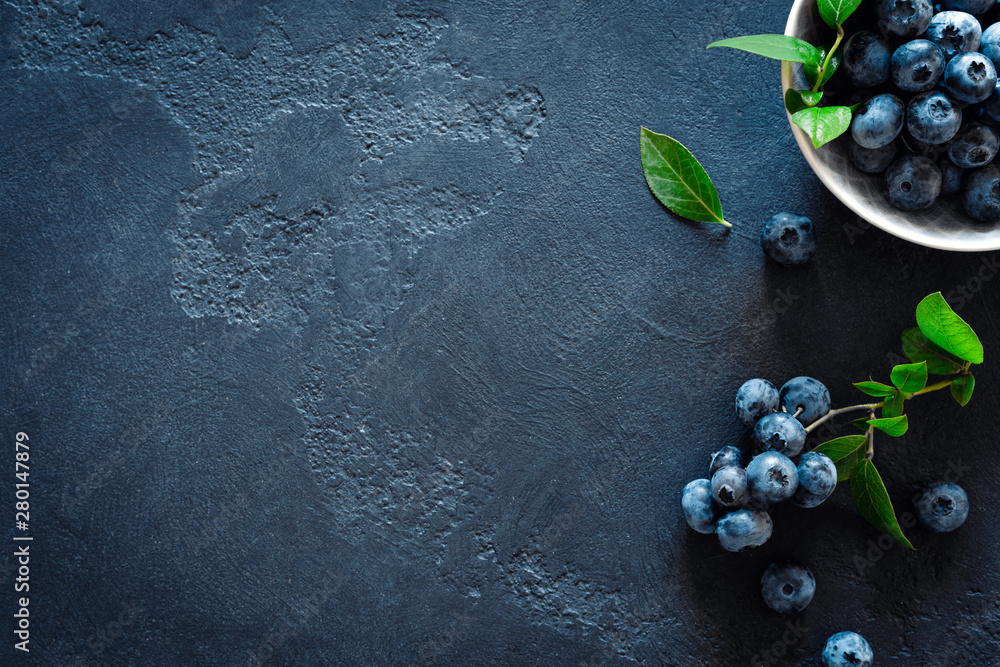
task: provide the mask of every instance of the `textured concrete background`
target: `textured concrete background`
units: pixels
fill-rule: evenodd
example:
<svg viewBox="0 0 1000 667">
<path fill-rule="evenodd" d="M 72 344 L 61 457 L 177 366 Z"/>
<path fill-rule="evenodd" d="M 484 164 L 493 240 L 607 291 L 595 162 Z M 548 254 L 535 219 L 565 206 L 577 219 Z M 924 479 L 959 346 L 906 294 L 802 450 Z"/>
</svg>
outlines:
<svg viewBox="0 0 1000 667">
<path fill-rule="evenodd" d="M 1000 632 L 998 381 L 989 362 L 968 408 L 938 394 L 914 402 L 911 433 L 878 446 L 877 460 L 901 512 L 917 486 L 958 466 L 974 507 L 966 526 L 950 536 L 910 530 L 917 552 L 877 548 L 878 534 L 853 511 L 846 488 L 816 511 L 778 507 L 773 540 L 752 554 L 730 554 L 686 528 L 677 502 L 683 484 L 706 473 L 709 452 L 748 440 L 732 413 L 733 393 L 746 378 L 814 375 L 829 384 L 836 406 L 856 401 L 850 381 L 886 377 L 919 298 L 941 289 L 982 336 L 990 363 L 1000 347 L 996 254 L 957 255 L 916 247 L 864 226 L 820 186 L 797 150 L 780 106 L 777 63 L 702 47 L 716 38 L 783 30 L 785 3 L 552 2 L 161 2 L 0 0 L 0 207 L 3 448 L 12 485 L 14 432 L 30 433 L 33 533 L 31 662 L 39 664 L 744 665 L 774 646 L 773 664 L 814 665 L 827 635 L 849 628 L 869 637 L 879 665 L 994 665 Z M 639 124 L 676 136 L 700 156 L 719 188 L 733 231 L 676 220 L 657 203 L 643 182 L 638 149 Z M 759 575 L 778 556 L 811 564 L 819 591 L 793 632 L 759 600 Z M 768 216 L 786 208 L 817 222 L 820 250 L 808 266 L 789 270 L 766 263 L 756 239 Z M 13 557 L 0 557 L 4 609 L 13 609 Z M 17 659 L 7 619 L 1 661 Z"/>
</svg>

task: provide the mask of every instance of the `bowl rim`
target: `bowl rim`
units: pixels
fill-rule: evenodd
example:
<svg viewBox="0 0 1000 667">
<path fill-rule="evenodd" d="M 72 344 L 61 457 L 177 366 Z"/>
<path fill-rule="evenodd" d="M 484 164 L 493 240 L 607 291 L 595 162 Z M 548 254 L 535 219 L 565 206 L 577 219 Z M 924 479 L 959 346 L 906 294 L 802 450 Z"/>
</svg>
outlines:
<svg viewBox="0 0 1000 667">
<path fill-rule="evenodd" d="M 874 211 L 853 193 L 846 189 L 842 181 L 836 178 L 834 172 L 819 160 L 818 154 L 807 134 L 792 122 L 791 114 L 785 109 L 786 117 L 801 152 L 812 170 L 829 191 L 843 204 L 865 221 L 890 234 L 916 244 L 942 250 L 966 252 L 986 252 L 1000 249 L 1000 234 L 996 234 L 992 243 L 965 238 L 950 238 L 922 230 L 897 224 Z M 794 0 L 785 26 L 784 35 L 795 36 L 795 28 L 800 21 L 802 13 L 817 0 Z M 794 74 L 793 64 L 784 60 L 781 64 L 781 89 L 782 101 L 787 90 L 792 86 Z"/>
</svg>

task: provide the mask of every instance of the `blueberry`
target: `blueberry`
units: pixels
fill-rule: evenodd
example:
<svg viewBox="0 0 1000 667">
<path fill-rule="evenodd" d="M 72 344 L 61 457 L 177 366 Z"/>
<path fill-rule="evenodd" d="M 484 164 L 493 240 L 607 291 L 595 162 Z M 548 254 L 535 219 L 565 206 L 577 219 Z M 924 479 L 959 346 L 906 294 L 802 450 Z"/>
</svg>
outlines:
<svg viewBox="0 0 1000 667">
<path fill-rule="evenodd" d="M 963 197 L 964 210 L 972 217 L 983 222 L 995 222 L 1000 220 L 1000 168 L 991 164 L 985 167 L 969 172 L 964 185 L 965 189 Z"/>
<path fill-rule="evenodd" d="M 995 4 L 996 0 L 942 0 L 941 4 L 944 9 L 960 11 L 975 15 L 981 14 L 985 12 Z"/>
<path fill-rule="evenodd" d="M 706 479 L 698 479 L 690 482 L 684 487 L 681 498 L 681 505 L 688 525 L 697 532 L 707 534 L 715 532 L 715 523 L 719 512 L 713 503 L 713 499 L 710 480 Z"/>
<path fill-rule="evenodd" d="M 901 133 L 901 139 L 905 148 L 914 153 L 935 161 L 943 158 L 947 160 L 947 143 L 936 144 L 932 144 L 920 141 L 916 139 L 907 130 Z"/>
<path fill-rule="evenodd" d="M 759 419 L 767 414 L 777 411 L 779 404 L 779 397 L 777 388 L 770 382 L 759 378 L 755 378 L 747 381 L 740 387 L 736 395 L 735 404 L 736 415 L 745 426 L 752 428 Z"/>
<path fill-rule="evenodd" d="M 801 409 L 797 417 L 803 425 L 807 426 L 820 417 L 824 416 L 831 409 L 831 401 L 829 392 L 825 386 L 819 381 L 807 376 L 798 376 L 785 383 L 780 390 L 779 394 L 782 408 L 787 412 L 793 415 Z"/>
<path fill-rule="evenodd" d="M 942 174 L 941 196 L 952 196 L 957 195 L 961 191 L 962 181 L 965 170 L 955 165 L 949 157 L 938 160 L 937 164 Z"/>
<path fill-rule="evenodd" d="M 893 54 L 891 60 L 891 76 L 895 85 L 902 90 L 909 92 L 923 92 L 931 89 L 943 78 L 946 64 L 944 55 L 940 48 L 934 43 L 924 39 L 916 39 L 899 46 Z"/>
<path fill-rule="evenodd" d="M 977 51 L 979 47 L 982 33 L 981 26 L 976 18 L 968 13 L 960 11 L 942 11 L 933 16 L 926 30 L 926 38 L 939 46 L 944 54 L 946 60 L 950 60 L 959 53 Z"/>
<path fill-rule="evenodd" d="M 890 204 L 897 208 L 908 211 L 923 209 L 931 206 L 940 194 L 942 182 L 942 176 L 938 167 L 931 159 L 916 155 L 905 155 L 894 162 L 885 173 L 885 180 Z"/>
<path fill-rule="evenodd" d="M 799 485 L 791 501 L 795 505 L 806 508 L 813 508 L 825 501 L 833 492 L 837 484 L 837 472 L 835 464 L 828 456 L 819 452 L 809 451 L 802 455 L 797 466 Z"/>
<path fill-rule="evenodd" d="M 882 147 L 874 149 L 864 148 L 852 140 L 848 142 L 848 155 L 853 165 L 863 172 L 875 174 L 884 172 L 894 159 L 898 151 L 898 142 L 892 142 Z"/>
<path fill-rule="evenodd" d="M 828 639 L 822 654 L 822 659 L 826 667 L 873 667 L 873 653 L 869 644 L 861 635 L 848 631 L 835 633 Z"/>
<path fill-rule="evenodd" d="M 885 33 L 899 37 L 914 37 L 924 32 L 930 23 L 934 10 L 930 0 L 878 0 L 875 7 L 875 11 L 878 25 Z"/>
<path fill-rule="evenodd" d="M 956 104 L 943 93 L 936 91 L 932 91 L 919 94 L 912 98 L 907 109 L 906 120 L 907 128 L 912 136 L 919 141 L 931 144 L 940 144 L 949 140 L 959 131 L 962 120 L 962 111 Z"/>
<path fill-rule="evenodd" d="M 785 455 L 774 451 L 767 451 L 756 456 L 748 465 L 746 470 L 749 493 L 751 497 L 763 503 L 776 503 L 785 501 L 792 497 L 798 487 L 798 477 L 796 468 L 793 462 Z"/>
<path fill-rule="evenodd" d="M 814 575 L 808 568 L 796 563 L 785 561 L 779 561 L 768 566 L 761 578 L 761 584 L 762 594 L 765 604 L 774 611 L 785 614 L 797 613 L 806 608 L 814 596 L 816 587 Z"/>
<path fill-rule="evenodd" d="M 886 81 L 889 75 L 891 53 L 887 41 L 869 31 L 861 31 L 851 36 L 844 45 L 843 56 L 840 67 L 846 72 L 854 85 L 860 87 L 873 87 Z"/>
<path fill-rule="evenodd" d="M 864 148 L 875 149 L 890 144 L 899 134 L 903 127 L 905 108 L 903 102 L 893 94 L 883 94 L 875 97 L 862 104 L 855 115 L 851 125 L 852 135 L 855 141 Z"/>
<path fill-rule="evenodd" d="M 991 60 L 995 67 L 1000 61 L 1000 22 L 997 22 L 985 29 L 982 34 L 980 46 L 980 52 Z"/>
<path fill-rule="evenodd" d="M 728 551 L 737 552 L 762 545 L 769 539 L 772 533 L 773 526 L 769 513 L 756 509 L 741 509 L 729 513 L 722 517 L 717 523 L 715 531 L 721 546 Z"/>
<path fill-rule="evenodd" d="M 806 433 L 802 424 L 790 414 L 783 412 L 775 412 L 760 419 L 754 428 L 753 436 L 758 446 L 758 451 L 775 451 L 789 457 L 797 456 L 803 448 L 806 438 Z"/>
<path fill-rule="evenodd" d="M 710 470 L 710 477 L 714 475 L 719 469 L 729 466 L 742 467 L 742 454 L 741 450 L 734 446 L 728 445 L 712 455 Z"/>
<path fill-rule="evenodd" d="M 746 471 L 742 468 L 733 466 L 726 466 L 717 471 L 713 476 L 711 480 L 712 493 L 718 504 L 725 509 L 731 509 L 742 507 L 748 499 Z"/>
<path fill-rule="evenodd" d="M 991 162 L 1000 148 L 1000 137 L 994 129 L 987 125 L 977 122 L 965 124 L 961 130 L 948 144 L 948 154 L 952 162 L 959 167 L 966 168 L 974 168 L 983 166 Z"/>
<path fill-rule="evenodd" d="M 924 491 L 914 503 L 922 523 L 933 532 L 949 532 L 955 530 L 963 524 L 968 516 L 969 506 L 967 494 L 961 487 L 953 483 L 941 482 L 935 482 L 928 485 Z"/>
<path fill-rule="evenodd" d="M 784 265 L 795 265 L 803 263 L 811 257 L 815 250 L 816 245 L 815 234 L 812 222 L 806 217 L 784 212 L 773 216 L 765 226 L 762 233 L 761 244 L 767 255 L 777 262 Z"/>
<path fill-rule="evenodd" d="M 991 94 L 983 103 L 981 107 L 985 115 L 994 121 L 1000 122 L 1000 81 L 998 81 L 998 86 L 994 88 Z"/>
<path fill-rule="evenodd" d="M 992 60 L 979 53 L 960 53 L 950 60 L 946 67 L 944 81 L 946 87 L 955 99 L 961 102 L 972 104 L 983 101 L 991 95 L 997 83 L 997 73 Z"/>
</svg>

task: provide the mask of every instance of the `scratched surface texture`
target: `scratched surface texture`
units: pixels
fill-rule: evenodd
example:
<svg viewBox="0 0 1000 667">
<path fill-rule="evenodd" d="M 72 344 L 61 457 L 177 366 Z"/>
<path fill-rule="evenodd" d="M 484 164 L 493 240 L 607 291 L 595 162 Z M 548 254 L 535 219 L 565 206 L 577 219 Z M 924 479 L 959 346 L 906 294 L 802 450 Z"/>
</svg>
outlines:
<svg viewBox="0 0 1000 667">
<path fill-rule="evenodd" d="M 1000 629 L 998 382 L 992 361 L 1000 349 L 999 254 L 949 254 L 911 245 L 864 226 L 821 187 L 794 146 L 778 96 L 778 65 L 734 52 L 705 51 L 714 38 L 783 30 L 785 3 L 572 1 L 444 2 L 0 0 L 0 224 L 2 307 L 3 516 L 13 525 L 13 435 L 22 430 L 31 437 L 31 654 L 16 654 L 5 617 L 0 662 L 79 665 L 814 665 L 827 635 L 850 628 L 869 638 L 880 665 L 995 666 Z M 746 378 L 812 375 L 827 383 L 838 406 L 856 400 L 850 381 L 886 377 L 919 298 L 939 289 L 980 332 L 988 353 L 975 398 L 964 410 L 939 394 L 914 404 L 910 435 L 881 443 L 876 456 L 900 512 L 919 485 L 953 471 L 973 501 L 969 522 L 952 536 L 909 530 L 918 550 L 886 549 L 852 508 L 845 488 L 817 510 L 775 509 L 775 537 L 754 553 L 730 554 L 684 526 L 678 492 L 688 480 L 706 475 L 710 451 L 749 440 L 732 413 L 733 393 Z M 639 165 L 639 125 L 680 138 L 710 169 L 734 228 L 731 232 L 674 218 L 648 193 Z M 807 214 L 817 223 L 820 248 L 810 264 L 790 270 L 767 263 L 756 239 L 766 220 L 781 209 Z M 809 563 L 819 583 L 815 601 L 791 623 L 766 609 L 759 596 L 759 574 L 777 557 Z M 14 558 L 0 557 L 3 609 L 13 611 Z"/>
</svg>

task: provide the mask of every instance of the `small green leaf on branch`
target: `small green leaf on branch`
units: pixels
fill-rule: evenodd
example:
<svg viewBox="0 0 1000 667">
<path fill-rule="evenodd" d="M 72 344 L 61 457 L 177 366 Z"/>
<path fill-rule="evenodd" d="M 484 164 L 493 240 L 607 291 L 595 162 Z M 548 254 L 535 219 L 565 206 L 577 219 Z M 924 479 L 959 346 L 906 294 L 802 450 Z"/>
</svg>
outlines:
<svg viewBox="0 0 1000 667">
<path fill-rule="evenodd" d="M 724 47 L 729 47 L 777 60 L 802 63 L 812 65 L 818 68 L 822 63 L 822 55 L 820 49 L 799 38 L 781 34 L 758 34 L 719 40 L 710 44 L 705 48 Z"/>
<path fill-rule="evenodd" d="M 975 379 L 973 375 L 969 374 L 955 378 L 952 382 L 950 387 L 952 395 L 959 404 L 964 407 L 970 400 L 975 387 Z"/>
<path fill-rule="evenodd" d="M 884 399 L 882 410 L 882 418 L 895 418 L 903 415 L 905 398 L 904 394 L 897 389 L 893 394 Z"/>
<path fill-rule="evenodd" d="M 827 107 L 811 107 L 794 113 L 791 117 L 793 123 L 805 131 L 810 138 L 815 148 L 819 148 L 844 133 L 850 126 L 852 115 L 851 108 L 843 106 L 831 106 Z"/>
<path fill-rule="evenodd" d="M 867 459 L 863 459 L 857 463 L 851 475 L 850 491 L 854 504 L 861 514 L 869 523 L 907 548 L 913 549 L 912 545 L 903 534 L 896 519 L 893 507 L 883 482 L 873 462 Z"/>
<path fill-rule="evenodd" d="M 872 419 L 867 420 L 869 425 L 878 429 L 888 435 L 894 437 L 899 437 L 906 433 L 908 426 L 908 419 L 906 415 L 901 416 Z"/>
<path fill-rule="evenodd" d="M 891 372 L 891 382 L 901 391 L 907 393 L 913 393 L 922 390 L 927 385 L 928 372 L 926 362 L 922 361 L 918 363 L 908 364 L 901 364 L 894 367 Z"/>
<path fill-rule="evenodd" d="M 794 114 L 801 110 L 816 106 L 819 102 L 823 95 L 822 91 L 816 92 L 798 90 L 790 88 L 785 93 L 784 101 L 786 109 L 790 114 Z"/>
<path fill-rule="evenodd" d="M 816 446 L 811 450 L 827 455 L 834 463 L 837 470 L 837 482 L 848 480 L 857 463 L 865 457 L 868 449 L 868 440 L 866 435 L 852 435 L 838 438 L 828 441 Z"/>
<path fill-rule="evenodd" d="M 926 337 L 948 352 L 966 361 L 976 364 L 983 363 L 983 347 L 978 337 L 971 327 L 955 313 L 939 291 L 926 297 L 918 305 L 916 311 L 917 324 Z"/>
<path fill-rule="evenodd" d="M 878 382 L 869 380 L 861 382 L 854 383 L 855 387 L 867 395 L 875 397 L 884 397 L 892 395 L 895 391 L 894 387 Z"/>
</svg>

